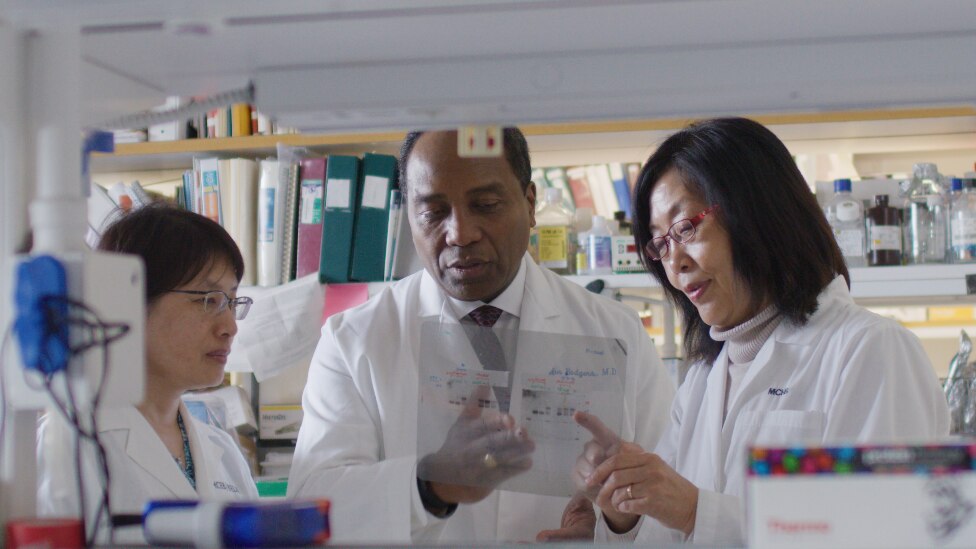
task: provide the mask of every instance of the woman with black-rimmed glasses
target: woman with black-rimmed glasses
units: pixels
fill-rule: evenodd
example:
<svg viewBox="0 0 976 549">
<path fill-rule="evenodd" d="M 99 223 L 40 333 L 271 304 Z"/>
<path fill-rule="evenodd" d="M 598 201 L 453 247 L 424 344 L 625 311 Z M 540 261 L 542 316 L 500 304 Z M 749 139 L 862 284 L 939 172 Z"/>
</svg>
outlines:
<svg viewBox="0 0 976 549">
<path fill-rule="evenodd" d="M 146 303 L 145 397 L 140 404 L 99 418 L 98 431 L 107 456 L 111 481 L 110 500 L 112 515 L 141 514 L 147 501 L 167 499 L 229 500 L 257 498 L 257 492 L 246 461 L 230 435 L 192 417 L 180 398 L 185 392 L 220 385 L 238 322 L 246 316 L 252 299 L 236 295 L 244 269 L 241 253 L 229 234 L 219 225 L 203 216 L 163 204 L 154 204 L 125 214 L 104 232 L 98 250 L 137 255 L 145 265 Z M 73 446 L 62 422 L 44 418 L 39 433 L 39 509 L 42 515 L 79 515 Z M 91 528 L 100 501 L 98 471 L 92 459 L 82 462 L 85 496 L 86 523 Z M 117 529 L 115 542 L 144 543 L 140 527 Z M 101 527 L 99 539 L 108 539 Z M 111 364 L 112 368 L 124 368 L 125 364 Z"/>
<path fill-rule="evenodd" d="M 694 542 L 702 544 L 743 544 L 743 499 L 749 446 L 922 441 L 948 435 L 947 407 L 931 365 L 917 338 L 894 321 L 877 316 L 851 301 L 848 271 L 826 219 L 784 144 L 764 126 L 746 119 L 732 118 L 699 122 L 669 137 L 643 166 L 635 192 L 634 232 L 642 261 L 683 315 L 684 349 L 690 369 L 672 404 L 672 427 L 652 454 L 632 443 L 622 443 L 594 417 L 579 413 L 576 420 L 595 435 L 578 461 L 577 476 L 581 486 L 602 511 L 596 538 Z"/>
</svg>

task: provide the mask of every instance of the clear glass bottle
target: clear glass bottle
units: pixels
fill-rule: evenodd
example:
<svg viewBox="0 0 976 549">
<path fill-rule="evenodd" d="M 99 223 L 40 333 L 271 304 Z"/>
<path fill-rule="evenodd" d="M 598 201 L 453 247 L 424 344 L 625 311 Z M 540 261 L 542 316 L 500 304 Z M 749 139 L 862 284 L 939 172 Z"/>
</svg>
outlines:
<svg viewBox="0 0 976 549">
<path fill-rule="evenodd" d="M 919 163 L 914 166 L 912 178 L 909 183 L 906 195 L 903 220 L 905 249 L 903 255 L 904 263 L 909 264 L 944 263 L 947 253 L 946 236 L 948 232 L 948 214 L 946 204 L 946 191 L 942 177 L 938 172 L 937 165 L 930 163 Z"/>
<path fill-rule="evenodd" d="M 851 179 L 836 179 L 834 183 L 834 196 L 826 206 L 824 212 L 844 257 L 846 263 L 849 268 L 866 266 L 866 233 L 863 206 L 860 201 L 853 198 L 851 192 Z"/>
<path fill-rule="evenodd" d="M 889 195 L 876 195 L 874 207 L 868 209 L 867 215 L 868 249 L 868 266 L 888 266 L 901 264 L 902 244 L 900 218 L 899 209 L 889 206 Z"/>
<path fill-rule="evenodd" d="M 574 222 L 574 214 L 564 207 L 562 201 L 562 190 L 557 188 L 546 188 L 545 199 L 536 210 L 536 224 L 535 231 L 537 238 L 539 265 L 548 268 L 558 274 L 567 275 L 576 273 L 576 257 L 577 239 Z"/>
<path fill-rule="evenodd" d="M 976 263 L 976 189 L 972 188 L 973 180 L 952 179 L 952 200 L 950 206 L 950 244 L 949 253 L 952 263 Z"/>
</svg>

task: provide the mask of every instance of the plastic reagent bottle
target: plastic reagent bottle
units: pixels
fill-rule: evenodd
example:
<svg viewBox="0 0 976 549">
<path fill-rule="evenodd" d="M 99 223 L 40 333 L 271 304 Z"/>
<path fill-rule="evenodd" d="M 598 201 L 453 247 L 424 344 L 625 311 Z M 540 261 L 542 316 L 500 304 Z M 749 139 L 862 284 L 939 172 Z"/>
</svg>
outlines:
<svg viewBox="0 0 976 549">
<path fill-rule="evenodd" d="M 587 231 L 577 233 L 577 236 L 576 267 L 577 274 L 582 275 L 590 274 L 589 270 L 588 251 L 588 246 L 589 232 Z"/>
<path fill-rule="evenodd" d="M 577 240 L 574 224 L 574 214 L 562 205 L 562 190 L 557 188 L 547 188 L 544 201 L 536 212 L 537 235 L 539 264 L 558 274 L 576 274 L 576 254 Z"/>
<path fill-rule="evenodd" d="M 602 215 L 593 215 L 593 221 L 592 228 L 589 233 L 587 254 L 589 267 L 588 274 L 595 275 L 612 274 L 612 238 L 613 234 L 607 224 L 607 220 Z"/>
<path fill-rule="evenodd" d="M 905 244 L 904 259 L 907 264 L 940 263 L 946 260 L 947 211 L 945 200 L 945 190 L 942 177 L 938 172 L 936 165 L 931 163 L 919 163 L 914 166 L 913 175 L 907 191 L 904 218 L 904 231 Z"/>
<path fill-rule="evenodd" d="M 902 240 L 901 236 L 900 215 L 898 209 L 888 206 L 889 195 L 875 195 L 875 201 L 876 205 L 868 210 L 867 220 L 869 237 L 868 261 L 870 266 L 881 266 L 900 265 L 901 261 Z"/>
<path fill-rule="evenodd" d="M 866 235 L 863 206 L 860 201 L 853 198 L 851 194 L 851 179 L 838 179 L 833 182 L 835 194 L 825 208 L 825 214 L 848 267 L 863 267 L 867 265 L 866 252 Z"/>
<path fill-rule="evenodd" d="M 972 187 L 972 180 L 952 179 L 952 186 L 953 199 L 950 205 L 950 255 L 953 263 L 976 263 L 976 191 Z"/>
</svg>

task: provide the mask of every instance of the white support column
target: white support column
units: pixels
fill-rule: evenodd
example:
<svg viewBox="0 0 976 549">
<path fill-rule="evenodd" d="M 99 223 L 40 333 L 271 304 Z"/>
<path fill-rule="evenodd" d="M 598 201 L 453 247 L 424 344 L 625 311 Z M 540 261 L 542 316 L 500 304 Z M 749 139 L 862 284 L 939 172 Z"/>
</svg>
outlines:
<svg viewBox="0 0 976 549">
<path fill-rule="evenodd" d="M 35 252 L 60 254 L 85 251 L 84 237 L 87 226 L 87 204 L 80 176 L 81 162 L 81 82 L 80 31 L 77 26 L 57 26 L 32 33 L 29 44 L 28 61 L 30 116 L 31 131 L 36 132 L 36 196 L 30 207 L 31 226 L 34 234 L 34 248 Z"/>
<path fill-rule="evenodd" d="M 11 324 L 14 253 L 27 235 L 28 213 L 33 233 L 33 252 L 80 256 L 85 247 L 84 236 L 87 225 L 87 204 L 81 184 L 80 69 L 80 32 L 77 26 L 24 30 L 0 19 L 0 187 L 2 191 L 0 229 L 3 263 L 0 267 L 0 324 L 5 329 Z M 37 414 L 42 405 L 22 402 L 23 385 L 19 355 L 14 341 L 5 348 L 3 367 L 7 413 L 0 460 L 0 521 L 4 522 L 13 517 L 33 517 L 36 513 L 36 462 L 35 435 Z"/>
<path fill-rule="evenodd" d="M 0 294 L 0 327 L 6 331 L 12 322 L 12 281 L 14 253 L 28 235 L 27 208 L 32 188 L 30 175 L 33 155 L 29 146 L 27 84 L 27 32 L 0 20 L 0 197 Z M 3 358 L 5 397 L 3 404 L 6 408 L 4 437 L 0 444 L 0 524 L 5 524 L 10 517 L 34 516 L 35 510 L 35 489 L 31 485 L 29 492 L 15 489 L 15 480 L 25 475 L 35 478 L 36 461 L 32 436 L 36 419 L 36 411 L 11 409 L 11 384 L 6 380 L 20 371 L 15 345 L 11 341 L 4 350 Z"/>
</svg>

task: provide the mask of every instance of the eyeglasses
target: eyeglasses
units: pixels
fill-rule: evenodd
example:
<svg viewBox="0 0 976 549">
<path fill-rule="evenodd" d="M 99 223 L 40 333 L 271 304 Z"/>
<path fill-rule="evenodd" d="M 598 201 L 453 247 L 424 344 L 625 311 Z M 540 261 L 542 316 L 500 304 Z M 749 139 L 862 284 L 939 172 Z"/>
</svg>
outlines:
<svg viewBox="0 0 976 549">
<path fill-rule="evenodd" d="M 668 256 L 670 247 L 669 240 L 683 244 L 691 242 L 695 236 L 697 227 L 707 215 L 717 209 L 719 205 L 713 205 L 695 216 L 690 218 L 682 219 L 672 224 L 665 235 L 661 237 L 654 238 L 646 244 L 644 249 L 646 253 L 651 260 L 659 261 Z"/>
<path fill-rule="evenodd" d="M 197 290 L 169 290 L 168 293 L 178 293 L 204 296 L 201 298 L 192 301 L 202 303 L 203 311 L 212 315 L 217 316 L 230 307 L 236 320 L 243 320 L 246 316 L 250 307 L 253 303 L 253 299 L 249 297 L 242 297 L 232 298 L 222 291 L 218 290 L 205 291 Z"/>
</svg>

